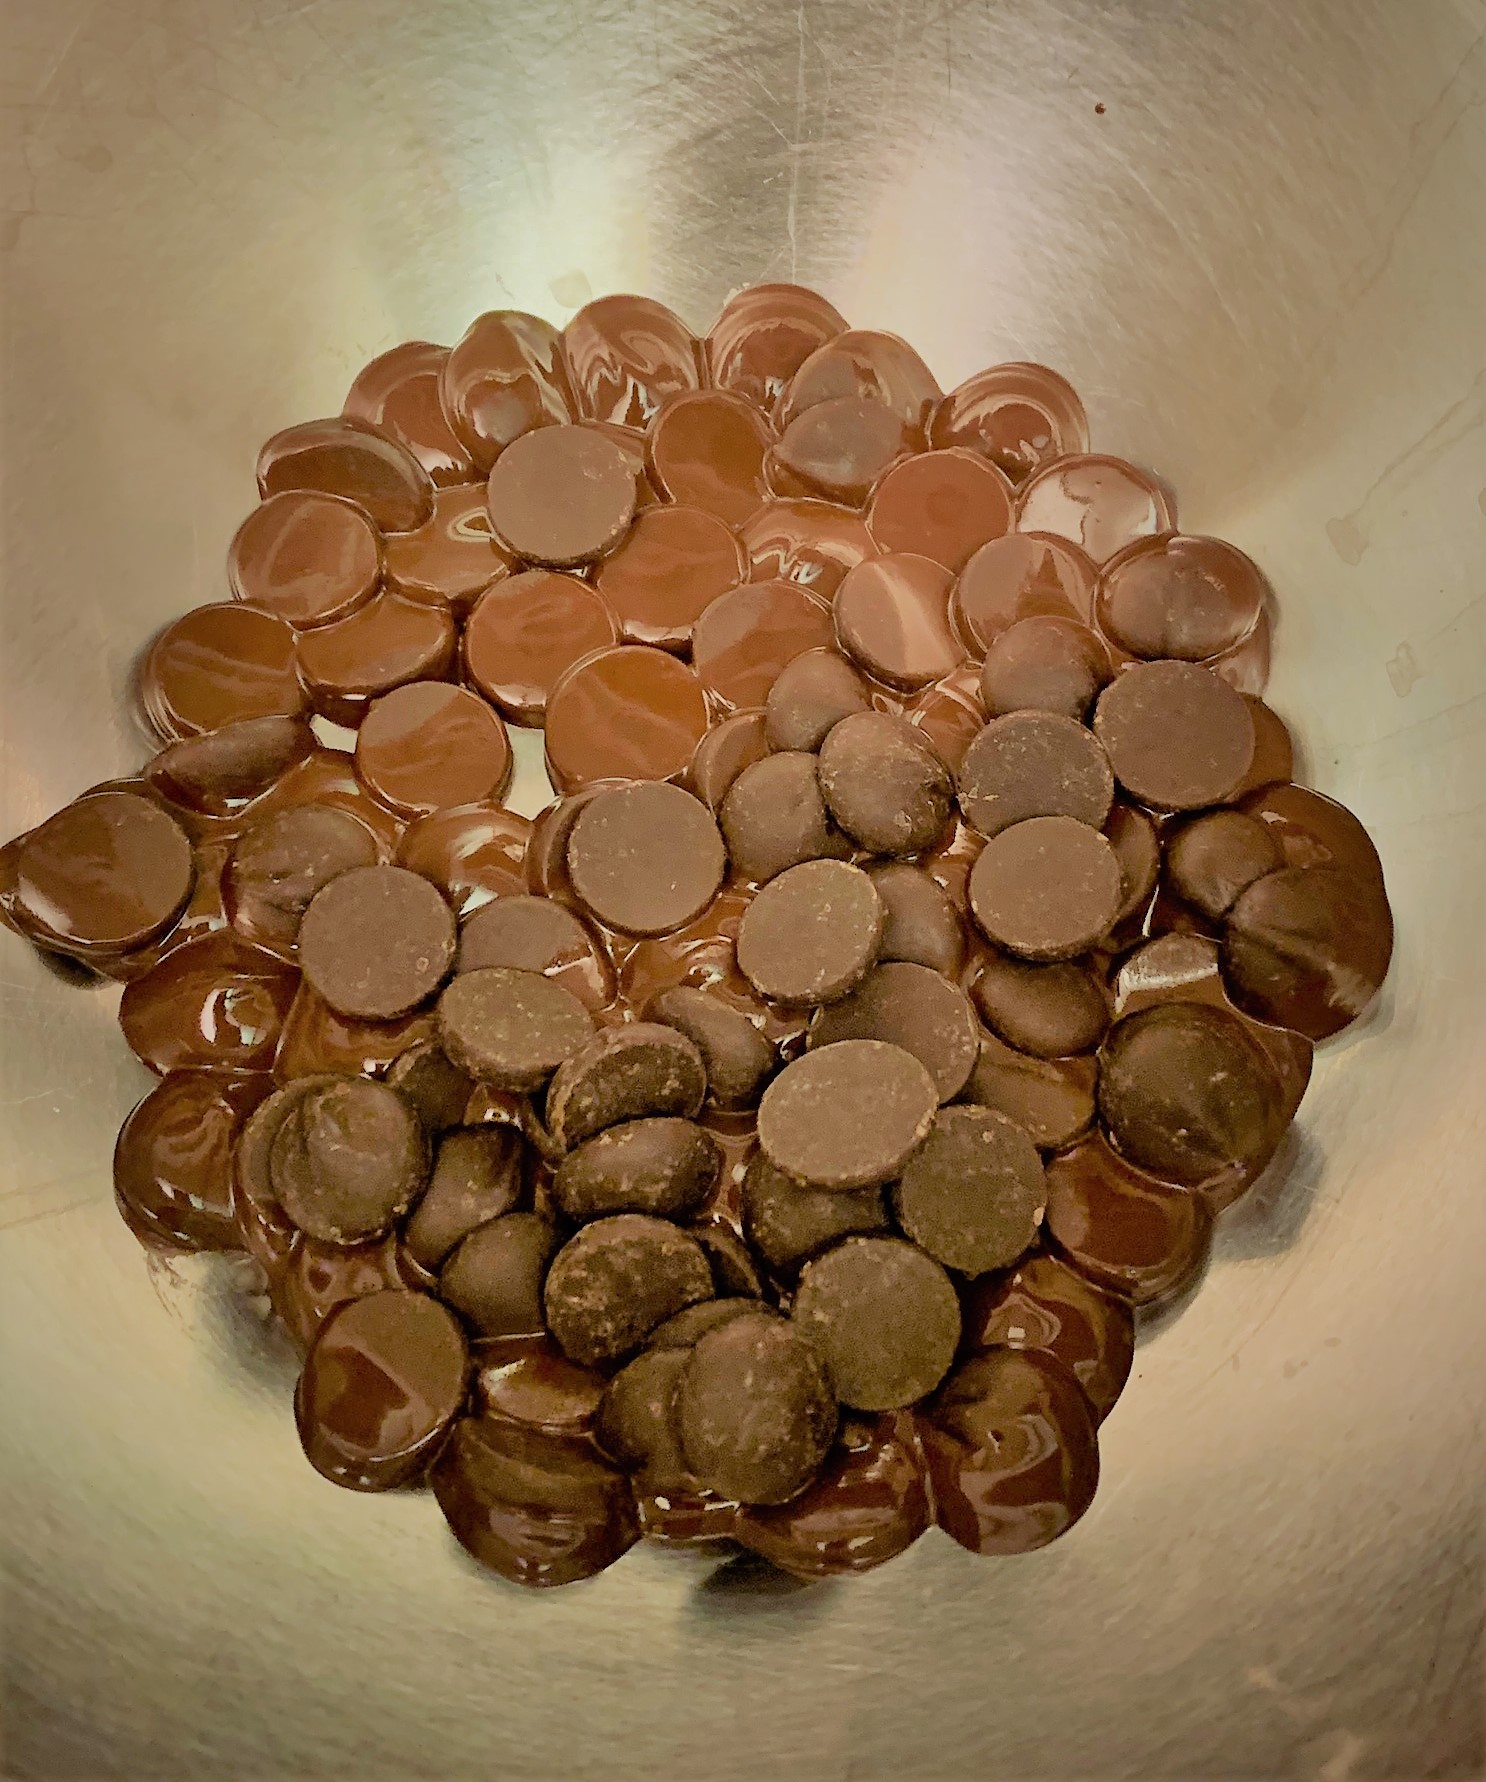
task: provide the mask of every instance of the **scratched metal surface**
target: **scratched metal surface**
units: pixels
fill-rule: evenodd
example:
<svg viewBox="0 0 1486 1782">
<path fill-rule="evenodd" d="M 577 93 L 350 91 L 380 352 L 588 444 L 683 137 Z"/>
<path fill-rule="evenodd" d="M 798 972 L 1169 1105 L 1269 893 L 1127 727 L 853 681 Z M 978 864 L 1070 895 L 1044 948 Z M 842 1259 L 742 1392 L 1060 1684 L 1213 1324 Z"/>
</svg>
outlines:
<svg viewBox="0 0 1486 1782">
<path fill-rule="evenodd" d="M 170 613 L 223 593 L 222 548 L 248 501 L 254 445 L 286 420 L 333 411 L 357 363 L 406 335 L 451 339 L 480 308 L 509 303 L 563 318 L 593 291 L 651 290 L 703 328 L 731 286 L 781 274 L 819 283 L 854 320 L 904 330 L 949 384 L 982 362 L 1025 355 L 1062 365 L 1087 395 L 1098 442 L 1155 465 L 1179 486 L 1187 526 L 1232 536 L 1269 568 L 1284 604 L 1273 698 L 1298 727 L 1315 783 L 1357 807 L 1380 842 L 1401 927 L 1393 985 L 1367 1030 L 1324 1056 L 1290 1168 L 1226 1223 L 1203 1291 L 1148 1338 L 1104 1442 L 1106 1486 L 1082 1527 L 1041 1556 L 976 1564 L 939 1536 L 857 1585 L 773 1595 L 684 1559 L 639 1554 L 592 1585 L 534 1600 L 485 1580 L 459 1558 L 428 1501 L 340 1495 L 300 1462 L 288 1409 L 292 1365 L 219 1265 L 149 1270 L 109 1205 L 110 1140 L 145 1079 L 111 1029 L 112 995 L 68 989 L 5 936 L 0 1191 L 5 1733 L 10 1774 L 27 1777 L 884 1778 L 1464 1777 L 1481 1771 L 1486 1207 L 1481 1085 L 1486 969 L 1478 943 L 1486 740 L 1486 7 L 1478 0 L 986 0 L 969 5 L 478 0 L 7 0 L 0 74 L 3 280 L 3 833 L 140 758 L 124 695 L 131 652 Z"/>
</svg>

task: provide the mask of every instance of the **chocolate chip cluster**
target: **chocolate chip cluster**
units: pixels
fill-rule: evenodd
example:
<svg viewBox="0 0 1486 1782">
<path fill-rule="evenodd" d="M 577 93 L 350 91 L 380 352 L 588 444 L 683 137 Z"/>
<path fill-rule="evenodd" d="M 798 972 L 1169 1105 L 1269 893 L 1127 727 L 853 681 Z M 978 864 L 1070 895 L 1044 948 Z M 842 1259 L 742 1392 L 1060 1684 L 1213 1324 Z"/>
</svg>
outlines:
<svg viewBox="0 0 1486 1782">
<path fill-rule="evenodd" d="M 1294 783 L 1289 731 L 1263 700 L 1274 597 L 1241 551 L 1180 532 L 1166 485 L 1089 445 L 1079 397 L 1044 366 L 997 365 L 945 395 L 905 341 L 853 329 L 814 292 L 766 284 L 732 298 L 704 341 L 647 298 L 600 298 L 561 331 L 514 311 L 482 315 L 454 349 L 409 342 L 364 369 L 339 417 L 286 428 L 259 455 L 260 501 L 230 545 L 229 598 L 170 623 L 141 658 L 139 700 L 163 747 L 135 777 L 94 788 L 0 852 L 0 918 L 69 970 L 120 979 L 125 1040 L 161 1081 L 127 1118 L 113 1160 L 119 1210 L 147 1246 L 247 1251 L 303 1360 L 294 1411 L 309 1461 L 334 1483 L 369 1491 L 426 1479 L 460 1543 L 504 1578 L 546 1586 L 592 1576 L 637 1542 L 739 1544 L 806 1578 L 870 1569 L 937 1525 L 973 1553 L 1026 1552 L 1064 1533 L 1089 1507 L 1098 1477 L 1097 1430 L 1129 1376 L 1137 1311 L 1185 1290 L 1204 1266 L 1214 1221 L 1274 1160 L 1308 1082 L 1313 1049 L 1364 1012 L 1387 973 L 1393 930 L 1376 851 L 1347 811 Z M 541 727 L 555 799 L 531 821 L 507 808 L 513 726 Z"/>
</svg>

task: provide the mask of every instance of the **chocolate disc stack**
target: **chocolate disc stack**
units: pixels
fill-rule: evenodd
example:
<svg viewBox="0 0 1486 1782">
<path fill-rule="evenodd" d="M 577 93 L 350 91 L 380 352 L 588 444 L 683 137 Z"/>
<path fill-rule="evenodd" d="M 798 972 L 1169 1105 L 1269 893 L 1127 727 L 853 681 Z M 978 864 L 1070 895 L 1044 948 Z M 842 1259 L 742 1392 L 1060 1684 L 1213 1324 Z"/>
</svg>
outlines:
<svg viewBox="0 0 1486 1782">
<path fill-rule="evenodd" d="M 1090 447 L 1083 405 L 1062 377 L 1035 364 L 993 366 L 946 395 L 906 341 L 847 324 L 822 297 L 768 284 L 733 297 L 704 339 L 651 299 L 601 297 L 558 331 L 532 315 L 489 312 L 452 349 L 408 342 L 360 373 L 342 415 L 286 428 L 258 456 L 260 503 L 231 540 L 225 597 L 171 622 L 143 653 L 138 689 L 162 750 L 133 777 L 96 787 L 0 852 L 0 919 L 39 948 L 121 982 L 124 1038 L 160 1081 L 120 1130 L 113 1171 L 119 1210 L 146 1246 L 248 1252 L 304 1361 L 293 1408 L 309 1462 L 337 1485 L 375 1491 L 426 1478 L 457 1539 L 501 1576 L 537 1587 L 590 1577 L 636 1543 L 736 1543 L 805 1578 L 866 1570 L 907 1549 L 933 1522 L 974 1553 L 1026 1552 L 1070 1528 L 1098 1483 L 1097 1430 L 1128 1378 L 1137 1311 L 1183 1291 L 1203 1269 L 1215 1220 L 1274 1160 L 1308 1082 L 1313 1048 L 1364 1014 L 1387 973 L 1393 932 L 1378 856 L 1355 817 L 1293 781 L 1289 732 L 1263 700 L 1274 600 L 1260 571 L 1230 544 L 1180 534 L 1167 485 Z M 531 819 L 510 809 L 512 727 L 541 728 L 554 800 Z"/>
</svg>

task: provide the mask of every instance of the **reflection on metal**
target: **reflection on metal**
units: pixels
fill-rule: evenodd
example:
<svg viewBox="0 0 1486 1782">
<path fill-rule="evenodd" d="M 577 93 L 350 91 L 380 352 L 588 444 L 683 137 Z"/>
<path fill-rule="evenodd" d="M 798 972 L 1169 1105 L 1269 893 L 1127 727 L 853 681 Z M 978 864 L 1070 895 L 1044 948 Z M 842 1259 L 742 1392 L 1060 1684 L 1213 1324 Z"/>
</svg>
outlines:
<svg viewBox="0 0 1486 1782">
<path fill-rule="evenodd" d="M 149 1269 L 111 1207 L 107 1162 L 116 1124 L 145 1083 L 111 1026 L 115 991 L 70 989 L 3 936 L 0 1241 L 8 1761 L 38 1777 L 544 1776 L 1010 1778 L 1469 1775 L 1484 1764 L 1479 1635 L 1485 1581 L 1481 1083 L 1486 967 L 1475 939 L 1486 842 L 1480 791 L 1486 658 L 1481 290 L 1486 289 L 1486 41 L 1476 0 L 925 5 L 869 0 L 639 5 L 144 0 L 127 7 L 19 0 L 5 9 L 1 254 L 6 324 L 0 829 L 7 835 L 141 756 L 126 697 L 132 651 L 171 614 L 225 592 L 222 553 L 248 502 L 256 446 L 288 421 L 335 412 L 359 363 L 403 337 L 453 339 L 481 308 L 512 304 L 563 319 L 595 292 L 651 291 L 703 328 L 733 286 L 780 275 L 819 284 L 853 322 L 908 334 L 946 387 L 986 362 L 1033 357 L 1064 369 L 1087 399 L 1096 445 L 1152 465 L 1178 489 L 1186 528 L 1232 536 L 1273 578 L 1281 606 L 1271 698 L 1297 728 L 1312 778 L 1368 821 L 1385 860 L 1401 938 L 1390 990 L 1367 1030 L 1322 1053 L 1289 1165 L 1226 1219 L 1204 1287 L 1147 1335 L 1129 1391 L 1104 1429 L 1105 1489 L 1069 1540 L 1023 1560 L 974 1562 L 939 1535 L 867 1581 L 810 1590 L 737 1564 L 646 1552 L 572 1592 L 532 1600 L 476 1573 L 420 1497 L 348 1498 L 302 1462 L 289 1412 L 293 1359 L 219 1264 Z"/>
</svg>

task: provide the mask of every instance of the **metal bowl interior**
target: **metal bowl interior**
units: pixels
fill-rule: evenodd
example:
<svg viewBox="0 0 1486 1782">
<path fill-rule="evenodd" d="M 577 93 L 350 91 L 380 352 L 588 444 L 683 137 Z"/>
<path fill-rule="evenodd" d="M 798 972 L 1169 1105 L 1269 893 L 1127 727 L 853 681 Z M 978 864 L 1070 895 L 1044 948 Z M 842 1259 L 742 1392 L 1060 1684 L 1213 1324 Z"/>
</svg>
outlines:
<svg viewBox="0 0 1486 1782">
<path fill-rule="evenodd" d="M 1098 445 L 1155 466 L 1179 491 L 1185 527 L 1231 537 L 1264 565 L 1281 599 L 1272 700 L 1297 730 L 1311 782 L 1355 807 L 1379 842 L 1400 929 L 1392 979 L 1370 1020 L 1322 1053 L 1288 1167 L 1225 1220 L 1203 1289 L 1148 1333 L 1103 1443 L 1105 1482 L 1092 1513 L 1066 1542 L 1019 1561 L 974 1561 L 937 1535 L 863 1582 L 791 1589 L 752 1570 L 646 1551 L 571 1592 L 528 1598 L 476 1572 L 417 1495 L 347 1498 L 303 1465 L 288 1410 L 294 1363 L 221 1264 L 147 1264 L 110 1202 L 111 1139 L 145 1080 L 113 1030 L 113 993 L 67 987 L 15 942 L 3 946 L 4 1151 L 0 1154 L 7 1741 L 17 1776 L 373 1775 L 1011 1777 L 1468 1776 L 1485 1760 L 1479 1643 L 1486 1576 L 1482 1131 L 1486 510 L 1486 19 L 1478 0 L 956 4 L 444 4 L 21 0 L 5 9 L 3 747 L 5 836 L 143 755 L 127 692 L 139 643 L 176 611 L 224 594 L 223 549 L 250 501 L 256 444 L 286 421 L 335 411 L 357 365 L 402 337 L 453 338 L 479 309 L 509 304 L 563 319 L 593 292 L 647 290 L 704 329 L 731 287 L 772 276 L 819 284 L 854 322 L 908 334 L 948 386 L 982 363 L 1032 357 L 1062 367 L 1086 396 Z"/>
</svg>

